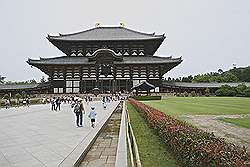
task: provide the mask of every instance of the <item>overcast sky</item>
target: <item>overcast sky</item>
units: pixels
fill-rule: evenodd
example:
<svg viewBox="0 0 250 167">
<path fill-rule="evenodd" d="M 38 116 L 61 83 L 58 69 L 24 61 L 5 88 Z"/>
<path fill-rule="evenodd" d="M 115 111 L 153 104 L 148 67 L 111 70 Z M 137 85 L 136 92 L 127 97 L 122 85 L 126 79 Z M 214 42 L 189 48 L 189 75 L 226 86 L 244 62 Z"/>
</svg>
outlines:
<svg viewBox="0 0 250 167">
<path fill-rule="evenodd" d="M 70 33 L 93 28 L 97 21 L 106 26 L 109 25 L 118 26 L 120 22 L 125 22 L 125 27 L 144 32 L 154 32 L 157 34 L 165 33 L 167 37 L 155 55 L 165 56 L 182 57 L 184 61 L 165 76 L 176 77 L 208 72 L 212 71 L 216 71 L 220 68 L 224 70 L 231 68 L 235 64 L 238 66 L 245 66 L 250 65 L 250 0 L 154 0 L 89 0 L 14 0 L 0 0 L 0 30 L 1 35 L 0 44 L 0 75 L 7 76 L 6 80 L 26 80 L 34 78 L 40 80 L 41 76 L 47 76 L 35 67 L 31 68 L 26 62 L 28 58 L 37 59 L 40 57 L 55 57 L 64 54 L 46 40 L 47 34 Z"/>
</svg>

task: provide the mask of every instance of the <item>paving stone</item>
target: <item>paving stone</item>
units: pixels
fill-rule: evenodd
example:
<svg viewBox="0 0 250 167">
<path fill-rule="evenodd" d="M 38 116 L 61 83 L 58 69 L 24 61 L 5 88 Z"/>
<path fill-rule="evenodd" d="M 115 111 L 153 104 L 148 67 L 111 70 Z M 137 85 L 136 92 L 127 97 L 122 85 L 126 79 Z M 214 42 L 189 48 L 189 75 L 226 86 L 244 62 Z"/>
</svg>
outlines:
<svg viewBox="0 0 250 167">
<path fill-rule="evenodd" d="M 94 130 L 90 127 L 90 122 L 87 115 L 92 105 L 96 106 L 97 112 L 97 121 L 96 127 L 101 126 L 98 121 L 102 119 L 111 112 L 114 107 L 119 103 L 115 102 L 109 104 L 108 109 L 104 112 L 100 112 L 102 109 L 102 101 L 89 103 L 91 104 L 86 107 L 88 111 L 84 116 L 84 120 L 85 124 L 80 128 L 76 128 L 75 123 L 75 116 L 71 111 L 70 104 L 62 104 L 62 110 L 59 112 L 50 111 L 50 105 L 34 105 L 29 107 L 11 108 L 7 110 L 2 108 L 0 110 L 0 167 L 11 166 L 39 166 L 43 165 L 50 166 L 56 166 L 69 155 L 76 146 L 81 142 L 85 140 L 91 140 L 93 137 L 87 138 L 88 134 Z M 101 138 L 99 142 L 102 142 Z"/>
<path fill-rule="evenodd" d="M 115 164 L 104 164 L 103 167 L 115 167 Z"/>
<path fill-rule="evenodd" d="M 98 160 L 90 161 L 87 165 L 87 167 L 99 167 L 103 166 L 106 162 L 106 160 L 104 159 L 96 159 Z"/>
<path fill-rule="evenodd" d="M 83 164 L 85 164 L 81 166 L 83 166 L 87 164 L 88 167 L 91 166 L 108 166 L 106 167 L 113 166 L 111 167 L 115 166 L 116 156 L 115 157 L 118 143 L 119 125 L 121 117 L 121 114 L 118 114 L 115 112 L 108 121 L 107 125 L 100 134 L 88 153 L 87 154 L 82 163 Z M 92 160 L 93 159 L 91 156 L 98 153 L 101 153 L 99 158 L 98 159 Z"/>
<path fill-rule="evenodd" d="M 117 156 L 108 156 L 107 163 L 115 163 L 116 157 Z"/>
</svg>

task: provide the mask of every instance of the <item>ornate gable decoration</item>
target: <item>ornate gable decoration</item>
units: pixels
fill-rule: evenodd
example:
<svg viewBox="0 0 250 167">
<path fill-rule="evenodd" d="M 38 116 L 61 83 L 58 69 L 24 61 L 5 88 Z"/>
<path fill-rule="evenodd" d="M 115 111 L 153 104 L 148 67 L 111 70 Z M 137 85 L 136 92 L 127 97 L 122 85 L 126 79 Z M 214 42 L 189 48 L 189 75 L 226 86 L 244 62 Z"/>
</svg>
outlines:
<svg viewBox="0 0 250 167">
<path fill-rule="evenodd" d="M 113 64 L 114 61 L 121 61 L 123 60 L 123 56 L 121 55 L 117 55 L 113 50 L 109 49 L 99 49 L 95 51 L 92 55 L 93 56 L 89 56 L 88 59 L 90 61 L 96 61 L 96 64 Z"/>
</svg>

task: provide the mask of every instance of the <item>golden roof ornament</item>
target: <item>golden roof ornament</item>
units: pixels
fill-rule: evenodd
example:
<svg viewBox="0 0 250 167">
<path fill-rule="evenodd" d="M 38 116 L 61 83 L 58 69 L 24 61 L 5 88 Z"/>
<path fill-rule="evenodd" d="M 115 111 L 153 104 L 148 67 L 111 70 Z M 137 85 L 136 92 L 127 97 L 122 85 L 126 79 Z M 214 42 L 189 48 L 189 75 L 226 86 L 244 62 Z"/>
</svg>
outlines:
<svg viewBox="0 0 250 167">
<path fill-rule="evenodd" d="M 122 22 L 120 22 L 120 26 L 123 27 L 125 27 L 125 24 Z"/>
<path fill-rule="evenodd" d="M 100 23 L 98 21 L 95 25 L 96 28 L 100 27 Z"/>
</svg>

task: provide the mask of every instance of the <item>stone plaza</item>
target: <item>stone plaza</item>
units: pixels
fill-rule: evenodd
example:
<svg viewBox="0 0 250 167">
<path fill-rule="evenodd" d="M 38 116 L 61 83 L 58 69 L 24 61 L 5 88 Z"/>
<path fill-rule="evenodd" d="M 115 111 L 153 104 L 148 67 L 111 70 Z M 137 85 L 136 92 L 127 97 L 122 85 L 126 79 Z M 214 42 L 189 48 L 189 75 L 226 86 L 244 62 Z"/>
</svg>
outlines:
<svg viewBox="0 0 250 167">
<path fill-rule="evenodd" d="M 89 144 L 103 125 L 110 116 L 112 112 L 116 107 L 120 101 L 115 101 L 108 104 L 107 110 L 103 110 L 102 102 L 100 101 L 89 102 L 89 105 L 85 105 L 87 110 L 84 116 L 84 126 L 77 128 L 75 124 L 75 116 L 69 104 L 62 104 L 61 111 L 51 111 L 50 105 L 46 104 L 42 105 L 34 105 L 29 107 L 25 107 L 5 109 L 4 108 L 0 109 L 0 167 L 34 166 L 38 167 L 41 166 L 52 167 L 61 165 L 65 162 L 69 162 L 68 157 L 74 157 L 74 153 L 78 148 Z M 91 128 L 88 115 L 91 106 L 95 106 L 97 113 L 97 120 L 95 128 Z"/>
</svg>

